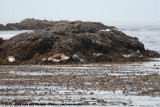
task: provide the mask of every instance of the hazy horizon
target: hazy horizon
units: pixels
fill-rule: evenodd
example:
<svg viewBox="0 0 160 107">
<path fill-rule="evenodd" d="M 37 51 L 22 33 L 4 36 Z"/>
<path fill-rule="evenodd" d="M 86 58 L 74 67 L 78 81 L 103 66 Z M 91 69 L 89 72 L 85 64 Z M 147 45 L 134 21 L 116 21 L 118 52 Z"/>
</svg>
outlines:
<svg viewBox="0 0 160 107">
<path fill-rule="evenodd" d="M 1 1 L 0 8 L 0 23 L 5 25 L 7 23 L 14 23 L 19 22 L 27 18 L 44 19 L 56 21 L 59 20 L 63 20 L 76 21 L 74 20 L 90 21 L 101 22 L 107 25 L 112 25 L 116 26 L 121 25 L 136 25 L 134 26 L 141 25 L 160 25 L 160 14 L 158 14 L 158 10 L 160 10 L 160 0 L 133 0 L 135 1 L 127 0 L 65 0 L 67 1 L 61 0 L 44 0 L 46 1 L 40 0 L 12 0 L 14 1 L 6 0 L 0 0 Z"/>
</svg>

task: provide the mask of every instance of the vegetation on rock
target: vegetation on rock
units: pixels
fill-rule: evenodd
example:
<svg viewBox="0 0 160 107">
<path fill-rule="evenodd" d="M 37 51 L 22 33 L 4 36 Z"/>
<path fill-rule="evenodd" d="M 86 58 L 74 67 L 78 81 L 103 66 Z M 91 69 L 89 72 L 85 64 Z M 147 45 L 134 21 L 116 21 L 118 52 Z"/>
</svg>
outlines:
<svg viewBox="0 0 160 107">
<path fill-rule="evenodd" d="M 48 27 L 45 28 L 40 30 L 37 30 L 31 33 L 23 33 L 11 38 L 0 45 L 0 59 L 4 60 L 0 63 L 5 63 L 8 56 L 14 56 L 16 59 L 16 61 L 22 63 L 22 62 L 34 64 L 41 63 L 43 58 L 48 58 L 56 54 L 58 54 L 62 53 L 67 56 L 71 57 L 75 54 L 82 59 L 84 59 L 86 63 L 97 62 L 109 62 L 134 61 L 143 60 L 144 58 L 153 57 L 158 57 L 160 56 L 157 52 L 145 50 L 144 45 L 140 42 L 139 42 L 138 38 L 129 36 L 120 31 L 116 30 L 115 27 L 112 27 L 106 26 L 100 23 L 92 22 L 87 22 L 77 21 L 73 22 L 65 21 L 54 22 L 54 26 L 48 26 L 52 24 L 52 23 L 53 22 L 45 21 L 49 25 L 43 25 Z M 126 59 L 121 56 L 124 54 L 130 54 L 128 53 L 136 52 L 138 49 L 143 54 L 143 58 L 130 58 Z M 20 23 L 28 26 L 32 26 L 32 23 L 25 23 L 25 20 Z M 65 61 L 65 63 L 72 63 L 72 61 L 68 59 L 68 62 Z M 105 29 L 111 29 L 108 31 L 101 31 Z M 95 56 L 98 52 L 99 56 Z"/>
</svg>

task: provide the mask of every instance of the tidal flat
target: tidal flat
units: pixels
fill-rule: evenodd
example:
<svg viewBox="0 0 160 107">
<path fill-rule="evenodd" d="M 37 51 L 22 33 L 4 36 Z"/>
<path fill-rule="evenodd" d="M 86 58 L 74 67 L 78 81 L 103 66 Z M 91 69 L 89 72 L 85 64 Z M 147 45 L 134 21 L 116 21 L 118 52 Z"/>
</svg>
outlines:
<svg viewBox="0 0 160 107">
<path fill-rule="evenodd" d="M 160 62 L 158 58 L 156 61 L 148 62 L 144 62 L 116 64 L 97 64 L 65 65 L 26 65 L 0 66 L 0 105 L 9 106 L 32 106 L 34 105 L 39 106 L 44 105 L 42 106 L 62 105 L 71 106 L 69 105 L 75 106 L 79 105 L 80 106 L 92 106 L 90 105 L 99 106 L 156 106 L 160 106 Z"/>
</svg>

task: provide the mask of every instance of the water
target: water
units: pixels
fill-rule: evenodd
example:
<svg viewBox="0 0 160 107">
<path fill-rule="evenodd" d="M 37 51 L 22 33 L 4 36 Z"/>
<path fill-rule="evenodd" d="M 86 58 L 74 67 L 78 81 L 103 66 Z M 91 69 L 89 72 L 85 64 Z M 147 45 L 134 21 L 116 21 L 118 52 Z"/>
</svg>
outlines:
<svg viewBox="0 0 160 107">
<path fill-rule="evenodd" d="M 140 41 L 144 44 L 145 48 L 145 49 L 154 50 L 160 53 L 160 26 L 119 26 L 118 28 L 122 31 L 128 35 L 135 37 L 137 37 L 139 40 Z"/>
<path fill-rule="evenodd" d="M 21 33 L 28 32 L 33 32 L 33 30 L 15 30 L 13 31 L 0 31 L 0 37 L 2 37 L 4 39 L 9 39 L 14 36 Z"/>
</svg>

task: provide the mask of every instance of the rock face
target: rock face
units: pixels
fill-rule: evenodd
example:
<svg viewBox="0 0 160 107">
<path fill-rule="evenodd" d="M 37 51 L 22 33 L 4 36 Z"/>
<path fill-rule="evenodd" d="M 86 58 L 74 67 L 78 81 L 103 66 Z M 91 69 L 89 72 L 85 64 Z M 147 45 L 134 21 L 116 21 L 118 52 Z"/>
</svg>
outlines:
<svg viewBox="0 0 160 107">
<path fill-rule="evenodd" d="M 62 24 L 63 22 L 63 24 L 68 22 L 69 23 L 71 22 L 67 21 L 52 21 L 42 20 L 30 19 L 26 19 L 24 20 L 19 23 L 9 23 L 5 26 L 1 24 L 0 25 L 0 30 L 35 30 L 42 29 L 50 27 L 54 27 L 58 23 Z M 99 30 L 103 30 L 107 28 L 113 28 L 115 27 L 111 26 L 112 27 L 104 25 L 102 23 L 94 22 L 84 22 L 82 23 L 88 26 L 91 26 L 98 29 Z M 81 21 L 76 21 L 78 24 L 78 22 L 81 23 Z M 80 25 L 76 25 L 74 26 L 78 26 Z"/>
<path fill-rule="evenodd" d="M 0 40 L 0 46 L 4 41 L 1 37 Z M 2 51 L 1 47 L 0 49 L 0 53 Z M 1 57 L 0 59 L 1 61 Z"/>
<path fill-rule="evenodd" d="M 76 54 L 79 58 L 85 60 L 85 62 L 107 62 L 114 61 L 112 62 L 129 61 L 135 61 L 140 59 L 127 59 L 122 56 L 124 54 L 129 54 L 135 52 L 138 50 L 144 55 L 143 59 L 149 56 L 152 57 L 156 55 L 158 58 L 159 54 L 152 51 L 146 51 L 143 44 L 139 42 L 137 38 L 128 36 L 122 32 L 117 30 L 112 29 L 109 31 L 101 31 L 100 25 L 98 25 L 93 22 L 84 22 L 78 21 L 72 22 L 64 21 L 58 23 L 52 27 L 46 28 L 41 30 L 37 30 L 31 33 L 23 33 L 11 38 L 0 45 L 0 59 L 6 60 L 5 59 L 9 56 L 15 56 L 16 58 L 16 62 L 21 62 L 19 63 L 25 62 L 33 64 L 39 63 L 41 62 L 43 58 L 48 58 L 48 60 L 52 60 L 52 62 L 62 62 L 58 60 L 65 59 L 66 58 L 62 57 L 62 52 L 67 58 L 68 63 L 72 63 L 68 58 Z M 61 55 L 60 59 L 55 58 L 53 55 L 58 55 L 56 54 L 61 54 Z M 96 53 L 101 53 L 100 55 Z"/>
<path fill-rule="evenodd" d="M 1 45 L 4 41 L 1 37 L 0 39 L 0 43 Z"/>
<path fill-rule="evenodd" d="M 4 30 L 5 26 L 2 24 L 0 24 L 0 30 Z"/>
</svg>

